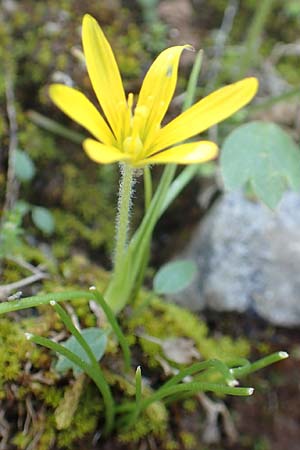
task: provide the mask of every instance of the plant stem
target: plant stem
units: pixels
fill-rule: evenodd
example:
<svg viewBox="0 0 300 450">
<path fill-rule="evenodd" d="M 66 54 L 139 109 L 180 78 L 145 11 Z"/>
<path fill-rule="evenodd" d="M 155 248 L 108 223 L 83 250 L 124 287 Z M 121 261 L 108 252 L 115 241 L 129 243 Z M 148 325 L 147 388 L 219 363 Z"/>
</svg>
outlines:
<svg viewBox="0 0 300 450">
<path fill-rule="evenodd" d="M 260 4 L 256 9 L 251 23 L 250 24 L 247 35 L 244 45 L 244 51 L 242 57 L 240 61 L 240 76 L 242 77 L 246 75 L 250 67 L 254 67 L 257 62 L 259 58 L 259 53 L 258 51 L 263 31 L 270 13 L 274 5 L 275 0 L 263 0 Z"/>
<path fill-rule="evenodd" d="M 77 144 L 81 144 L 85 137 L 84 135 L 68 128 L 53 120 L 33 110 L 28 110 L 27 115 L 32 122 L 36 125 L 58 136 L 61 136 Z"/>
<path fill-rule="evenodd" d="M 145 166 L 144 169 L 144 189 L 145 195 L 144 193 L 145 203 L 145 210 L 147 211 L 150 205 L 152 198 L 153 195 L 152 182 L 151 172 L 149 166 Z"/>
<path fill-rule="evenodd" d="M 187 88 L 182 108 L 182 112 L 188 109 L 193 103 L 195 96 L 197 86 L 201 69 L 203 58 L 203 51 L 202 49 L 197 52 L 197 53 L 192 69 L 188 82 Z"/>
<path fill-rule="evenodd" d="M 115 253 L 114 258 L 114 273 L 118 272 L 122 264 L 122 261 L 127 244 L 127 240 L 129 224 L 131 201 L 132 188 L 133 184 L 133 173 L 134 169 L 130 166 L 126 164 L 121 166 L 121 177 L 119 193 L 118 204 L 117 228 Z"/>
</svg>

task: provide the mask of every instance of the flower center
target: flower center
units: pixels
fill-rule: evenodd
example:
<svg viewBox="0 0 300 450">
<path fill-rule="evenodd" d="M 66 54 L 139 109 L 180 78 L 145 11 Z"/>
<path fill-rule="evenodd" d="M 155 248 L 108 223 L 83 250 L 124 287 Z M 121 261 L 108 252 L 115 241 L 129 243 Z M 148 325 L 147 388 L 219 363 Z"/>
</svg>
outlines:
<svg viewBox="0 0 300 450">
<path fill-rule="evenodd" d="M 134 98 L 131 92 L 128 97 L 127 122 L 125 128 L 125 137 L 123 141 L 123 151 L 131 154 L 134 159 L 141 159 L 144 157 L 143 152 L 144 148 L 145 130 L 146 123 L 149 116 L 149 108 L 142 105 L 135 107 L 133 111 L 133 102 Z"/>
</svg>

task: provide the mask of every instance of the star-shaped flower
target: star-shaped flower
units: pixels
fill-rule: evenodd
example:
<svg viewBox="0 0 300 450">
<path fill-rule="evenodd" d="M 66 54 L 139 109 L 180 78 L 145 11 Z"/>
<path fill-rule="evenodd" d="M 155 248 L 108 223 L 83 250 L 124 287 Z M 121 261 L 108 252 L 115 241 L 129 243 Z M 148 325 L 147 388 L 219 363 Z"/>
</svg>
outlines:
<svg viewBox="0 0 300 450">
<path fill-rule="evenodd" d="M 106 164 L 118 161 L 127 163 L 135 167 L 158 163 L 163 164 L 169 163 L 188 164 L 203 162 L 215 158 L 218 151 L 216 144 L 209 141 L 183 142 L 225 119 L 249 102 L 256 93 L 258 86 L 256 78 L 250 77 L 229 85 L 214 92 L 195 104 L 162 128 L 161 123 L 172 99 L 176 85 L 179 60 L 183 50 L 191 47 L 187 45 L 167 48 L 159 55 L 151 66 L 146 75 L 136 102 L 132 93 L 126 98 L 119 70 L 111 47 L 96 20 L 88 14 L 83 17 L 82 34 L 83 48 L 89 77 L 105 118 L 101 114 L 85 95 L 73 88 L 59 84 L 51 85 L 49 91 L 51 99 L 66 114 L 89 131 L 95 139 L 88 138 L 84 140 L 83 147 L 90 158 L 98 163 Z"/>
</svg>

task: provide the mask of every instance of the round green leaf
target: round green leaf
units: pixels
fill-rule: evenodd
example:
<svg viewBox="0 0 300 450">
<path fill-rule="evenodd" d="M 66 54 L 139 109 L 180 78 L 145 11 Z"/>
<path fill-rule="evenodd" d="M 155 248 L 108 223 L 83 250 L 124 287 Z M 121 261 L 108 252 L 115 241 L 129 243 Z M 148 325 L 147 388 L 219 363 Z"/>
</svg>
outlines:
<svg viewBox="0 0 300 450">
<path fill-rule="evenodd" d="M 187 260 L 181 260 L 177 261 L 168 263 L 161 268 L 156 274 L 154 278 L 153 285 L 154 292 L 158 294 L 173 294 L 178 292 L 182 290 L 188 286 L 192 281 L 197 271 L 197 266 L 193 261 Z"/>
<path fill-rule="evenodd" d="M 25 181 L 23 182 L 30 181 L 34 176 L 36 171 L 35 166 L 32 160 L 27 153 L 21 150 L 18 149 L 15 151 L 14 168 L 16 176 L 20 181 Z"/>
<path fill-rule="evenodd" d="M 220 161 L 225 188 L 230 189 L 237 189 L 241 188 L 250 182 L 253 189 L 258 198 L 271 208 L 276 207 L 284 192 L 289 188 L 296 190 L 300 190 L 300 150 L 288 134 L 275 124 L 271 123 L 255 121 L 241 126 L 233 131 L 225 140 L 222 149 Z"/>
<path fill-rule="evenodd" d="M 22 217 L 29 212 L 30 208 L 30 206 L 27 202 L 22 200 L 18 200 L 15 205 L 15 207 L 19 213 L 20 213 Z"/>
<path fill-rule="evenodd" d="M 55 225 L 52 213 L 47 209 L 43 207 L 33 207 L 32 210 L 32 219 L 37 228 L 41 230 L 43 232 L 47 234 L 51 234 L 54 231 Z"/>
<path fill-rule="evenodd" d="M 97 361 L 99 361 L 104 355 L 107 343 L 107 332 L 98 328 L 93 327 L 87 328 L 81 331 L 81 334 L 86 341 L 90 347 Z M 73 335 L 71 337 L 61 344 L 68 349 L 74 353 L 83 360 L 88 363 L 90 362 L 89 357 Z M 70 369 L 72 369 L 75 374 L 83 373 L 81 369 L 71 361 L 65 357 L 60 354 L 55 368 L 59 373 L 64 373 Z"/>
</svg>

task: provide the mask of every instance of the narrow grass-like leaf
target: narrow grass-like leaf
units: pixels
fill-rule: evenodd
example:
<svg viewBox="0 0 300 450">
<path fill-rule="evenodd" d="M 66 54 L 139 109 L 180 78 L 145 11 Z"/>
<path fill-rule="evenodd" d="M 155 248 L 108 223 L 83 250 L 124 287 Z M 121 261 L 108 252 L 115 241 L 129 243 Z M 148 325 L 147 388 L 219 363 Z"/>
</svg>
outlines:
<svg viewBox="0 0 300 450">
<path fill-rule="evenodd" d="M 45 304 L 49 304 L 53 300 L 59 302 L 70 300 L 83 299 L 93 299 L 94 297 L 90 292 L 86 291 L 68 291 L 64 292 L 34 296 L 23 298 L 17 300 L 4 302 L 0 303 L 0 315 L 15 311 L 26 309 L 39 306 Z"/>
<path fill-rule="evenodd" d="M 160 389 L 161 390 L 168 388 L 177 384 L 187 377 L 192 376 L 204 370 L 210 369 L 212 368 L 217 370 L 223 377 L 226 383 L 230 386 L 236 385 L 236 381 L 233 374 L 227 366 L 226 364 L 221 361 L 216 359 L 211 359 L 213 360 L 209 360 L 196 363 L 188 367 L 181 370 L 175 375 L 171 378 L 165 383 L 163 385 Z"/>
<path fill-rule="evenodd" d="M 116 335 L 123 352 L 125 367 L 126 371 L 130 370 L 131 360 L 131 356 L 129 347 L 126 338 L 121 329 L 112 310 L 105 300 L 103 296 L 97 291 L 95 287 L 91 287 L 90 290 L 92 293 L 94 298 L 103 310 L 113 330 Z"/>
<path fill-rule="evenodd" d="M 66 312 L 61 306 L 54 301 L 52 301 L 49 305 L 53 306 L 56 312 L 60 317 L 66 327 L 75 338 L 84 350 L 88 356 L 92 365 L 97 366 L 98 366 L 98 363 L 92 350 L 88 344 L 87 342 L 79 331 L 74 325 L 68 314 Z"/>
<path fill-rule="evenodd" d="M 216 393 L 237 396 L 249 396 L 253 394 L 254 390 L 253 388 L 245 387 L 246 388 L 238 387 L 230 387 L 225 385 L 213 383 L 203 382 L 189 382 L 175 385 L 155 392 L 141 403 L 140 410 L 141 412 L 148 408 L 153 402 L 162 400 L 165 398 L 178 393 L 185 392 L 195 393 L 200 392 L 208 392 L 208 391 Z"/>
<path fill-rule="evenodd" d="M 32 333 L 25 333 L 27 339 L 39 345 L 43 346 L 60 354 L 69 359 L 76 365 L 80 367 L 86 374 L 90 376 L 97 386 L 102 395 L 105 406 L 105 412 L 106 420 L 104 429 L 104 433 L 107 434 L 112 430 L 114 423 L 114 402 L 110 392 L 110 389 L 105 379 L 104 384 L 99 374 L 92 365 L 88 364 L 74 353 L 65 347 L 49 339 L 31 334 Z"/>
<path fill-rule="evenodd" d="M 251 373 L 262 369 L 270 365 L 285 359 L 289 357 L 288 353 L 283 351 L 279 351 L 265 357 L 264 357 L 253 363 L 250 363 L 242 367 L 238 367 L 230 369 L 230 370 L 234 377 L 240 378 L 245 376 Z"/>
</svg>

